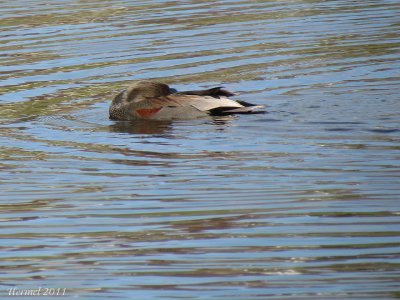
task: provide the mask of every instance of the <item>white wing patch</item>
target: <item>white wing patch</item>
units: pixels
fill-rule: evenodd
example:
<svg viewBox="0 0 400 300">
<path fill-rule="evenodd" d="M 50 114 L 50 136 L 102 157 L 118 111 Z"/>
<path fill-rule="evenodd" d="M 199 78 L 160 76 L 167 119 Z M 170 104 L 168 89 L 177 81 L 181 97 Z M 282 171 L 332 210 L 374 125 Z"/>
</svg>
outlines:
<svg viewBox="0 0 400 300">
<path fill-rule="evenodd" d="M 191 105 L 192 106 L 201 111 L 208 111 L 217 108 L 221 108 L 225 107 L 230 108 L 239 108 L 244 107 L 244 106 L 235 101 L 230 99 L 226 97 L 221 97 L 218 99 L 213 97 L 207 96 L 200 96 L 202 97 L 196 96 L 191 96 L 192 100 L 193 101 L 189 101 Z"/>
</svg>

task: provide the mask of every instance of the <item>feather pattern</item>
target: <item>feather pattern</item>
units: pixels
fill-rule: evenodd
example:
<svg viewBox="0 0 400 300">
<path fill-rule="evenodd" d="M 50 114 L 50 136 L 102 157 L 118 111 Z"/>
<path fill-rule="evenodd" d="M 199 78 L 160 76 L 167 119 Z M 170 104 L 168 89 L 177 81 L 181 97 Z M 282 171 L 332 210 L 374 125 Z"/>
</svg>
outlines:
<svg viewBox="0 0 400 300">
<path fill-rule="evenodd" d="M 263 106 L 255 105 L 245 102 L 237 101 L 227 98 L 236 94 L 219 87 L 203 90 L 178 92 L 167 85 L 159 82 L 143 80 L 136 82 L 125 90 L 115 96 L 112 102 L 109 110 L 110 118 L 116 120 L 155 119 L 188 119 L 211 115 L 221 115 L 241 113 L 253 113 L 262 112 Z"/>
</svg>

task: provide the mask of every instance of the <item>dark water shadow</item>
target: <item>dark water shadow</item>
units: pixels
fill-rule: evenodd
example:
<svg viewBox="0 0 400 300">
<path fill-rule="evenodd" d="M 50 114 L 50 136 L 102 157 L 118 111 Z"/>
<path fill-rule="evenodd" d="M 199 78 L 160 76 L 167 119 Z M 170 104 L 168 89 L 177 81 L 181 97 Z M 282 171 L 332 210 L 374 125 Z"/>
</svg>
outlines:
<svg viewBox="0 0 400 300">
<path fill-rule="evenodd" d="M 135 134 L 168 134 L 173 130 L 174 126 L 195 127 L 206 124 L 214 125 L 219 129 L 224 129 L 224 127 L 229 126 L 237 119 L 237 116 L 230 115 L 226 116 L 215 116 L 207 118 L 203 118 L 191 120 L 161 120 L 145 120 L 123 121 L 116 121 L 108 127 L 110 132 L 124 133 Z"/>
<path fill-rule="evenodd" d="M 124 133 L 135 134 L 164 134 L 170 132 L 172 129 L 172 121 L 165 121 L 143 120 L 136 120 L 134 121 L 117 121 L 111 125 L 109 127 L 110 132 Z"/>
</svg>

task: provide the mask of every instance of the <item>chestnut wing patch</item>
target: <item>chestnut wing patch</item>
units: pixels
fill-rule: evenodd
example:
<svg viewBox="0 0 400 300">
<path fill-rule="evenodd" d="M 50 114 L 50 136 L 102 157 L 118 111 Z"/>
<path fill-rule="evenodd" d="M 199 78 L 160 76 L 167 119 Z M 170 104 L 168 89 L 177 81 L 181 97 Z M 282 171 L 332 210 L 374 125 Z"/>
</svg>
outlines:
<svg viewBox="0 0 400 300">
<path fill-rule="evenodd" d="M 162 107 L 156 107 L 158 108 L 141 109 L 137 109 L 136 112 L 143 118 L 149 118 L 151 117 L 159 111 L 160 111 Z"/>
</svg>

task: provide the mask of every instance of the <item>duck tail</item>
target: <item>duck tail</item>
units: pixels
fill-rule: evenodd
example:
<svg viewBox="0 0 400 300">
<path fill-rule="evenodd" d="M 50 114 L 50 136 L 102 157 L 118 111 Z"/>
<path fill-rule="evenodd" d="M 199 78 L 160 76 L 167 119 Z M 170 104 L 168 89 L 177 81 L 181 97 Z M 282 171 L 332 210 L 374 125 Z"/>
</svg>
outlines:
<svg viewBox="0 0 400 300">
<path fill-rule="evenodd" d="M 215 116 L 219 116 L 237 114 L 260 114 L 265 113 L 264 106 L 260 105 L 250 105 L 252 104 L 246 102 L 246 104 L 250 104 L 249 105 L 241 107 L 219 107 L 209 110 L 210 115 Z"/>
</svg>

